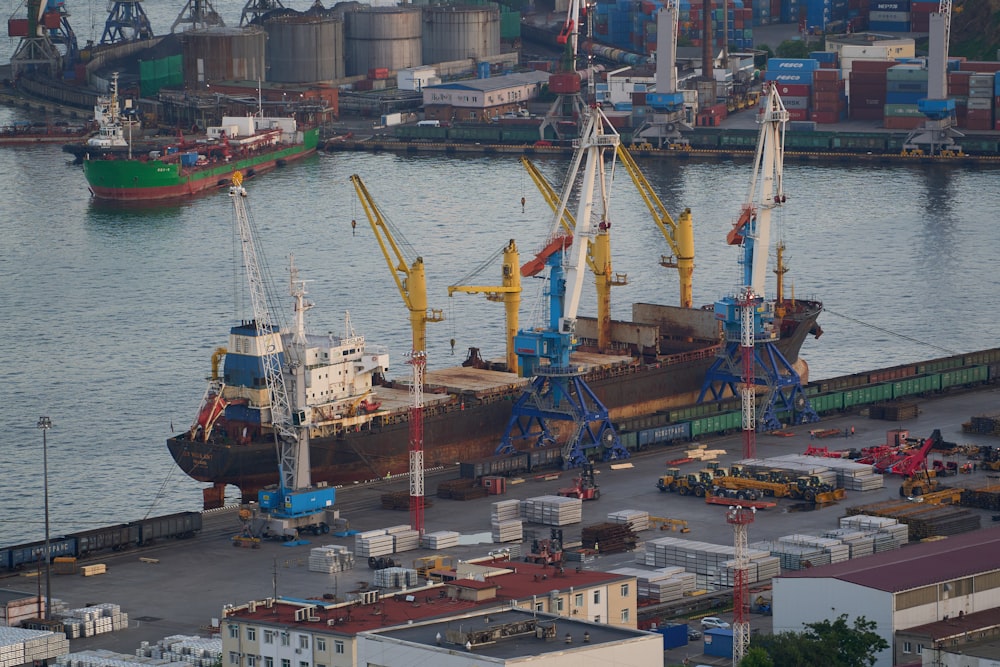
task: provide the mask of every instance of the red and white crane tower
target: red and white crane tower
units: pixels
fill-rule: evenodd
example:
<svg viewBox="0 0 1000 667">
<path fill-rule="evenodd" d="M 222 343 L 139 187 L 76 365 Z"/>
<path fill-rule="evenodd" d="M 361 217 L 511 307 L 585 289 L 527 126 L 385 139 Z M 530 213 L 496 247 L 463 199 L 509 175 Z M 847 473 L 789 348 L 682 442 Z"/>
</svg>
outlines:
<svg viewBox="0 0 1000 667">
<path fill-rule="evenodd" d="M 749 620 L 750 610 L 748 572 L 749 566 L 748 543 L 748 527 L 755 519 L 755 509 L 738 506 L 731 506 L 726 514 L 727 522 L 734 527 L 734 583 L 733 666 L 738 667 L 745 655 L 750 644 L 750 625 Z"/>
<path fill-rule="evenodd" d="M 754 309 L 759 300 L 754 294 L 753 287 L 748 285 L 737 299 L 741 322 L 740 339 L 742 370 L 741 400 L 743 440 L 743 456 L 746 460 L 756 456 L 756 436 L 755 362 Z"/>
<path fill-rule="evenodd" d="M 413 350 L 408 363 L 414 368 L 410 393 L 412 404 L 410 409 L 409 444 L 410 510 L 411 516 L 411 528 L 422 535 L 424 531 L 424 510 L 425 504 L 424 481 L 424 461 L 423 394 L 423 386 L 426 361 L 426 353 L 421 350 Z"/>
</svg>

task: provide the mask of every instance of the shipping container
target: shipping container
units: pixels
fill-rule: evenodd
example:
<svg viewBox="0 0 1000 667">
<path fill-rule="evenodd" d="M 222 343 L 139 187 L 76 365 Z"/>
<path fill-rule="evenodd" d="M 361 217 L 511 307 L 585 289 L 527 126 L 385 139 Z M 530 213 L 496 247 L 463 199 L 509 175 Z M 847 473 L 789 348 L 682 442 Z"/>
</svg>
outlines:
<svg viewBox="0 0 1000 667">
<path fill-rule="evenodd" d="M 783 99 L 787 97 L 805 97 L 811 94 L 812 89 L 809 85 L 797 84 L 779 84 L 777 88 L 779 95 L 781 95 Z"/>
<path fill-rule="evenodd" d="M 796 73 L 807 72 L 812 72 L 819 69 L 819 61 L 812 59 L 788 58 L 770 58 L 767 62 L 767 71 L 772 72 L 792 72 Z"/>
</svg>

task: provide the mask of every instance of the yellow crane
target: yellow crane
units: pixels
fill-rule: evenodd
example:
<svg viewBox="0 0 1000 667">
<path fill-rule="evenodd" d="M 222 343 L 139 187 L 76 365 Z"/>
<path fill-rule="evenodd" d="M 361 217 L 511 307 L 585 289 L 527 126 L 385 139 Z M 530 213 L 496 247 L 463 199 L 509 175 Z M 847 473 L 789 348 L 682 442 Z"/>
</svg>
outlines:
<svg viewBox="0 0 1000 667">
<path fill-rule="evenodd" d="M 390 230 L 388 222 L 374 201 L 360 177 L 356 174 L 350 177 L 391 272 L 410 315 L 412 338 L 412 350 L 422 352 L 426 350 L 426 323 L 444 321 L 443 310 L 428 308 L 425 272 L 423 257 L 418 257 L 408 263 L 399 243 Z M 397 230 L 396 235 L 402 238 Z"/>
<path fill-rule="evenodd" d="M 468 293 L 483 293 L 489 301 L 501 302 L 505 303 L 506 364 L 509 372 L 518 372 L 518 359 L 514 345 L 514 337 L 517 333 L 519 324 L 518 315 L 521 297 L 521 276 L 519 254 L 515 241 L 511 239 L 501 251 L 503 257 L 502 264 L 502 284 L 498 286 L 480 286 L 463 284 L 475 277 L 497 257 L 494 255 L 468 277 L 448 287 L 448 296 L 453 296 L 455 292 Z"/>
<path fill-rule="evenodd" d="M 673 253 L 671 256 L 663 256 L 660 263 L 664 267 L 678 269 L 680 286 L 680 307 L 693 308 L 692 282 L 694 263 L 694 243 L 693 226 L 690 208 L 685 209 L 677 222 L 673 220 L 645 177 L 634 159 L 624 146 L 619 145 L 616 152 L 635 184 L 640 195 L 649 209 L 654 221 L 663 234 Z"/>
<path fill-rule="evenodd" d="M 610 287 L 627 285 L 627 275 L 622 273 L 613 273 L 611 265 L 610 234 L 610 223 L 605 219 L 599 226 L 593 240 L 588 242 L 586 261 L 595 277 L 597 293 L 598 348 L 603 351 L 611 348 Z M 546 201 L 555 212 L 558 208 L 561 198 L 533 163 L 526 157 L 522 157 L 521 161 Z M 577 221 L 565 206 L 560 224 L 567 233 L 572 235 Z"/>
</svg>

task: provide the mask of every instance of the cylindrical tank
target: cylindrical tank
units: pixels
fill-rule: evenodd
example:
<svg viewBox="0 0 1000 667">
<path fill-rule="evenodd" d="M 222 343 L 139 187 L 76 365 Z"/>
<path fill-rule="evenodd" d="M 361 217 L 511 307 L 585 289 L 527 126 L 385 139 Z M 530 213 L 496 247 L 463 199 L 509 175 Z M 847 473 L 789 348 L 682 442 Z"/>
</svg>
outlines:
<svg viewBox="0 0 1000 667">
<path fill-rule="evenodd" d="M 326 81 L 345 77 L 344 54 L 344 35 L 343 22 L 339 19 L 329 16 L 287 15 L 266 21 L 264 26 L 267 36 L 267 81 L 282 83 L 298 83 Z"/>
<path fill-rule="evenodd" d="M 373 7 L 345 12 L 345 63 L 348 76 L 366 74 L 370 69 L 383 68 L 394 70 L 421 65 L 421 11 L 417 8 L 391 7 Z"/>
<path fill-rule="evenodd" d="M 496 55 L 500 52 L 500 13 L 498 7 L 474 6 L 433 6 L 424 8 L 423 17 L 423 63 L 434 64 L 472 58 L 479 59 Z"/>
<path fill-rule="evenodd" d="M 243 28 L 219 27 L 187 31 L 181 34 L 182 44 L 183 66 L 185 85 L 196 88 L 212 81 L 263 80 L 265 76 L 265 54 L 266 34 L 262 28 L 254 26 Z"/>
</svg>

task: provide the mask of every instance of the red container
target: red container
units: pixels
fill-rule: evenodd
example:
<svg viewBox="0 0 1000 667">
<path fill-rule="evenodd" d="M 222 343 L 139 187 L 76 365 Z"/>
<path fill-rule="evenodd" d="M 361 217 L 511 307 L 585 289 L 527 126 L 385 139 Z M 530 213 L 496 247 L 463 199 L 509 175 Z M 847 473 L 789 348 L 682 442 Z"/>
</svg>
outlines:
<svg viewBox="0 0 1000 667">
<path fill-rule="evenodd" d="M 822 124 L 837 124 L 840 120 L 840 112 L 836 111 L 824 111 L 814 110 L 810 115 L 810 120 Z"/>
<path fill-rule="evenodd" d="M 841 80 L 840 71 L 835 63 L 821 63 L 821 69 L 813 71 L 813 79 L 814 83 L 819 82 L 827 82 Z M 829 65 L 831 68 L 826 69 L 822 68 L 822 65 Z"/>
<path fill-rule="evenodd" d="M 881 120 L 883 117 L 883 110 L 880 108 L 866 108 L 858 109 L 851 107 L 849 114 L 850 119 L 855 120 Z"/>
<path fill-rule="evenodd" d="M 373 68 L 368 70 L 368 78 L 375 80 L 383 80 L 389 78 L 389 68 Z"/>
<path fill-rule="evenodd" d="M 646 97 L 647 93 L 644 91 L 639 92 L 631 92 L 631 102 L 633 107 L 642 106 L 646 106 Z"/>
<path fill-rule="evenodd" d="M 551 61 L 543 60 L 533 60 L 526 63 L 530 70 L 531 69 L 537 71 L 550 72 L 552 64 Z"/>
<path fill-rule="evenodd" d="M 876 85 L 885 88 L 887 80 L 885 72 L 850 72 L 849 79 L 852 89 L 857 85 L 867 85 L 872 86 Z"/>
<path fill-rule="evenodd" d="M 970 130 L 983 131 L 990 131 L 994 126 L 992 120 L 975 120 L 970 118 L 966 120 L 965 128 Z"/>
<path fill-rule="evenodd" d="M 895 61 L 875 60 L 855 60 L 852 64 L 852 73 L 858 73 L 862 72 L 871 73 L 884 73 L 891 67 L 899 64 Z"/>
<path fill-rule="evenodd" d="M 911 11 L 910 30 L 913 32 L 929 32 L 929 14 L 919 14 L 915 13 Z"/>
<path fill-rule="evenodd" d="M 810 120 L 809 115 L 809 111 L 805 109 L 792 109 L 788 110 L 789 120 L 794 121 L 806 121 Z"/>
<path fill-rule="evenodd" d="M 949 72 L 947 75 L 947 82 L 948 92 L 950 95 L 963 96 L 968 95 L 970 84 L 970 80 L 971 72 Z"/>
<path fill-rule="evenodd" d="M 8 36 L 13 37 L 28 37 L 29 25 L 28 19 L 12 19 L 14 18 L 8 20 Z"/>
<path fill-rule="evenodd" d="M 581 88 L 581 81 L 579 75 L 573 72 L 561 73 L 554 74 L 549 77 L 549 88 L 551 92 L 558 94 L 575 94 L 580 92 Z"/>
<path fill-rule="evenodd" d="M 361 79 L 363 80 L 356 81 L 353 85 L 354 89 L 358 91 L 369 91 L 373 89 L 373 83 L 371 79 Z"/>
<path fill-rule="evenodd" d="M 846 88 L 846 82 L 842 79 L 835 81 L 815 81 L 813 87 L 814 93 L 843 93 Z"/>
<path fill-rule="evenodd" d="M 887 129 L 893 129 L 906 130 L 915 129 L 923 124 L 925 118 L 919 117 L 891 116 L 885 116 L 883 120 L 884 127 Z"/>
<path fill-rule="evenodd" d="M 785 97 L 805 97 L 811 95 L 811 87 L 807 84 L 780 84 L 777 89 L 780 96 Z"/>
<path fill-rule="evenodd" d="M 997 120 L 995 121 L 994 130 L 999 131 L 1000 131 L 1000 120 Z"/>
<path fill-rule="evenodd" d="M 46 29 L 53 30 L 59 29 L 61 24 L 61 14 L 58 12 L 53 11 L 47 12 L 43 15 L 43 24 Z"/>
<path fill-rule="evenodd" d="M 992 125 L 993 118 L 993 109 L 968 109 L 967 117 L 970 121 L 977 120 L 975 121 L 989 120 Z"/>
<path fill-rule="evenodd" d="M 770 15 L 773 17 L 779 17 L 781 13 L 782 0 L 770 0 Z"/>
<path fill-rule="evenodd" d="M 1000 70 L 1000 62 L 970 61 L 965 61 L 960 64 L 960 70 L 985 73 L 992 73 Z"/>
<path fill-rule="evenodd" d="M 839 92 L 814 92 L 812 97 L 814 108 L 822 106 L 828 108 L 837 106 L 842 103 L 844 99 Z"/>
</svg>

